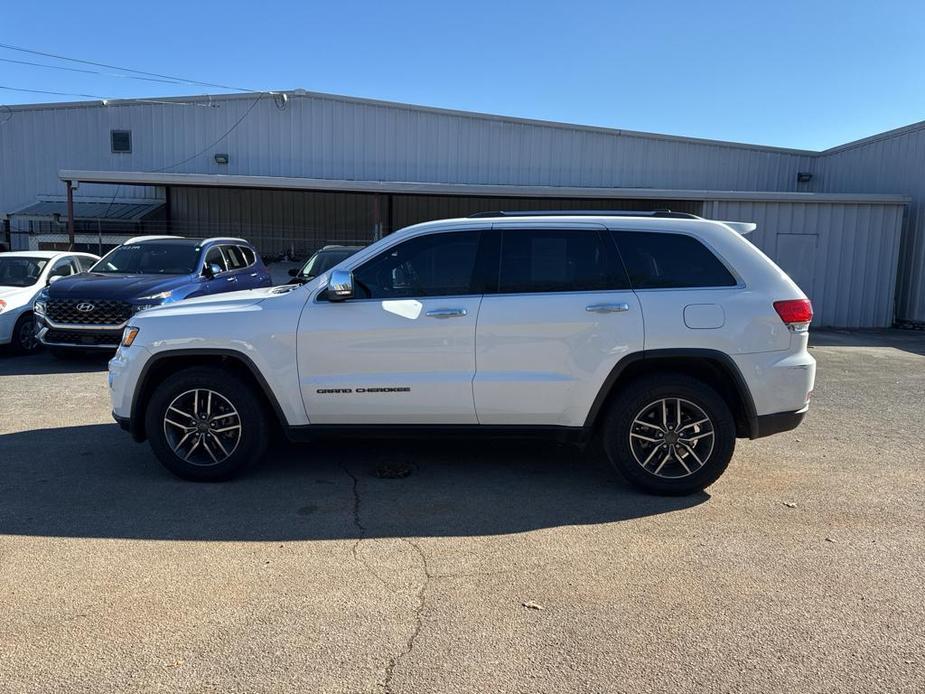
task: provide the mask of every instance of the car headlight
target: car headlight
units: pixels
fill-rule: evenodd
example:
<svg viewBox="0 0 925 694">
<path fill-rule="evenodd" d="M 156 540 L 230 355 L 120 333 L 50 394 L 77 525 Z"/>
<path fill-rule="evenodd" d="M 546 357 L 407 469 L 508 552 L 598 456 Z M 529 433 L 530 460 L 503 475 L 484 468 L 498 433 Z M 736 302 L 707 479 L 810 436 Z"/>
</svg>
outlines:
<svg viewBox="0 0 925 694">
<path fill-rule="evenodd" d="M 128 326 L 124 329 L 121 342 L 121 346 L 126 347 L 130 347 L 133 343 L 139 332 L 139 328 L 132 326 Z"/>
<path fill-rule="evenodd" d="M 42 316 L 46 315 L 46 303 L 42 300 L 36 300 L 33 306 L 33 310 L 35 314 Z"/>
</svg>

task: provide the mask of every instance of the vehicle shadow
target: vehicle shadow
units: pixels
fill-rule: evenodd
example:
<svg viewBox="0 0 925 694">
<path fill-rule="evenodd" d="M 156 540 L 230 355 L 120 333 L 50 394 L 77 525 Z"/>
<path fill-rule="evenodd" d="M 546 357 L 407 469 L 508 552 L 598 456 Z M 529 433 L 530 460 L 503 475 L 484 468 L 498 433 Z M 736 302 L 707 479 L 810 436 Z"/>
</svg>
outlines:
<svg viewBox="0 0 925 694">
<path fill-rule="evenodd" d="M 63 360 L 52 356 L 46 349 L 34 354 L 24 355 L 13 354 L 9 349 L 4 349 L 0 354 L 0 376 L 17 375 L 40 375 L 105 371 L 108 366 L 108 361 L 113 355 L 108 350 L 102 353 L 88 352 L 76 352 Z"/>
<path fill-rule="evenodd" d="M 543 443 L 409 442 L 328 442 L 277 446 L 263 463 L 228 483 L 199 485 L 174 478 L 155 460 L 147 445 L 134 444 L 116 425 L 93 425 L 0 434 L 0 533 L 9 535 L 170 540 L 267 541 L 391 537 L 497 535 L 568 525 L 602 524 L 675 511 L 700 504 L 710 497 L 705 493 L 679 498 L 654 497 L 635 492 L 605 466 L 596 464 L 575 449 Z M 401 479 L 376 477 L 381 468 L 410 467 L 411 474 Z"/>
</svg>

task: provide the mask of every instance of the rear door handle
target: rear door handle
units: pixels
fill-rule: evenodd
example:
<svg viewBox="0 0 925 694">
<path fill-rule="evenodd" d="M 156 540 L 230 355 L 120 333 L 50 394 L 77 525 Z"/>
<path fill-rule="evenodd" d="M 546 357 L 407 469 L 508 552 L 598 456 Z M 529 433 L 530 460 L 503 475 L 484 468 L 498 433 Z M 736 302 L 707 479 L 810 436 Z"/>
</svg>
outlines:
<svg viewBox="0 0 925 694">
<path fill-rule="evenodd" d="M 602 303 L 600 304 L 594 304 L 586 306 L 586 311 L 597 313 L 609 313 L 628 312 L 630 307 L 628 303 Z"/>
<path fill-rule="evenodd" d="M 428 311 L 425 313 L 429 317 L 443 319 L 457 317 L 462 317 L 467 315 L 467 310 L 463 308 L 441 308 Z"/>
</svg>

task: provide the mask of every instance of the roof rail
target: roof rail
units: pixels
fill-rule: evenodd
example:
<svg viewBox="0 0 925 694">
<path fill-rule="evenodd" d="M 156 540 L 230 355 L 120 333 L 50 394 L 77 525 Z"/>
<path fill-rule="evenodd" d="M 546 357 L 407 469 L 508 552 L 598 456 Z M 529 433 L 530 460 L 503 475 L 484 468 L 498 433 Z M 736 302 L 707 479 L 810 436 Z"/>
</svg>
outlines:
<svg viewBox="0 0 925 694">
<path fill-rule="evenodd" d="M 231 237 L 217 236 L 215 237 L 211 237 L 200 239 L 203 243 L 207 242 L 220 241 L 231 241 L 243 243 L 250 243 L 245 239 L 237 237 Z"/>
<path fill-rule="evenodd" d="M 122 242 L 122 245 L 132 244 L 144 241 L 161 240 L 168 239 L 183 238 L 175 235 L 145 235 L 141 236 L 132 237 Z"/>
<path fill-rule="evenodd" d="M 642 211 L 612 210 L 542 210 L 520 211 L 488 211 L 471 214 L 468 218 L 487 218 L 541 216 L 565 216 L 640 217 L 693 219 L 702 219 L 698 216 L 690 213 L 672 211 L 668 209 L 657 209 Z"/>
</svg>

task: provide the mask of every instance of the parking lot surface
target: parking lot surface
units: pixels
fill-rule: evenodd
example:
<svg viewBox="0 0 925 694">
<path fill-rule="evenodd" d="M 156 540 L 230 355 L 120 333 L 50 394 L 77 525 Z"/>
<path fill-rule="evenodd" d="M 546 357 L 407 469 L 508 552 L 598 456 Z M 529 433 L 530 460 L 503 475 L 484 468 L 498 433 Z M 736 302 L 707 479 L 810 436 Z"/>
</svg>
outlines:
<svg viewBox="0 0 925 694">
<path fill-rule="evenodd" d="M 513 443 L 321 443 L 274 446 L 267 462 L 228 484 L 198 485 L 171 478 L 144 445 L 136 445 L 110 419 L 104 360 L 0 356 L 0 692 L 201 691 L 234 692 L 925 692 L 925 332 L 816 332 L 813 353 L 820 365 L 810 416 L 798 431 L 758 441 L 741 441 L 726 475 L 705 493 L 677 500 L 639 495 L 603 465 L 567 447 Z M 397 480 L 376 476 L 383 467 L 409 466 L 412 474 Z"/>
</svg>

